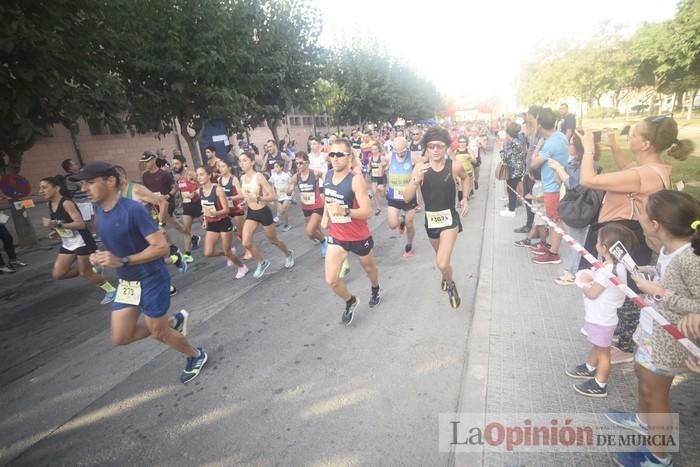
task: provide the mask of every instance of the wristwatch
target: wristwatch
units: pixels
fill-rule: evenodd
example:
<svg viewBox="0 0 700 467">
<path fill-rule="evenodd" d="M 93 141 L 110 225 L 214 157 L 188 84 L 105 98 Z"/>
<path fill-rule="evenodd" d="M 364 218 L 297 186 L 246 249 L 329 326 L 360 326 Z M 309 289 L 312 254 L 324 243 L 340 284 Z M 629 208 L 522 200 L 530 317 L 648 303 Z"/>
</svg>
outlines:
<svg viewBox="0 0 700 467">
<path fill-rule="evenodd" d="M 127 266 L 129 263 L 129 257 L 127 256 L 123 257 L 120 260 L 122 264 L 122 266 Z"/>
<path fill-rule="evenodd" d="M 652 297 L 654 301 L 659 302 L 663 300 L 666 295 L 666 290 L 664 289 L 660 289 L 660 291 L 654 294 L 653 295 Z"/>
<path fill-rule="evenodd" d="M 164 222 L 159 222 L 159 226 L 161 227 L 165 227 L 166 225 L 166 223 Z"/>
</svg>

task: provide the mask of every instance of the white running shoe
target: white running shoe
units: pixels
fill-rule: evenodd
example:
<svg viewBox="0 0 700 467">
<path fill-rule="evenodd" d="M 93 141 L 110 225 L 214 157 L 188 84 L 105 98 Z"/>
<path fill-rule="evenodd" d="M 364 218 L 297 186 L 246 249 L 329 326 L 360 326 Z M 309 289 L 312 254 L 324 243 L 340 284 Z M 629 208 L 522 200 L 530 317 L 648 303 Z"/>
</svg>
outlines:
<svg viewBox="0 0 700 467">
<path fill-rule="evenodd" d="M 246 265 L 245 264 L 242 266 L 237 268 L 237 271 L 235 275 L 235 279 L 240 279 L 244 277 L 248 272 L 248 269 Z"/>
</svg>

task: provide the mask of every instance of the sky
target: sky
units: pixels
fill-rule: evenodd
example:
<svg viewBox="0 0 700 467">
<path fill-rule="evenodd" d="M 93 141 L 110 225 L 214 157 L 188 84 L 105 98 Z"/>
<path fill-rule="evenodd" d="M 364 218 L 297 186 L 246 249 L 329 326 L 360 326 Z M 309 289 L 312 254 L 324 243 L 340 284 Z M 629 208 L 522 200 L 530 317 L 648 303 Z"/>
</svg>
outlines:
<svg viewBox="0 0 700 467">
<path fill-rule="evenodd" d="M 676 0 L 584 0 L 575 1 L 457 0 L 402 1 L 392 0 L 314 0 L 323 17 L 324 25 L 320 43 L 325 46 L 347 43 L 348 38 L 358 37 L 369 38 L 384 46 L 387 51 L 433 82 L 444 95 L 455 97 L 460 104 L 466 105 L 497 96 L 505 107 L 515 107 L 515 92 L 521 61 L 527 58 L 529 52 L 549 42 L 587 40 L 598 27 L 607 21 L 628 31 L 645 22 L 658 22 L 674 17 L 677 5 Z"/>
</svg>

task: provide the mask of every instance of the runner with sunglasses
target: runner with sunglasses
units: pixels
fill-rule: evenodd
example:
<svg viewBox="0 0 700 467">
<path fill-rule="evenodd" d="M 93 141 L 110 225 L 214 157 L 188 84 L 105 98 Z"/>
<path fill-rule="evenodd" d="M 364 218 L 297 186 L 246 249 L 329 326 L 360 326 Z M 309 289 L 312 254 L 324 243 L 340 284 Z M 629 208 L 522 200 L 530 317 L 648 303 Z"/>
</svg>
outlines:
<svg viewBox="0 0 700 467">
<path fill-rule="evenodd" d="M 309 156 L 304 152 L 297 152 L 295 162 L 297 169 L 290 182 L 288 194 L 292 194 L 295 187 L 299 191 L 302 209 L 306 225 L 306 234 L 311 240 L 320 242 L 321 247 L 321 256 L 325 258 L 327 246 L 325 236 L 320 228 L 323 212 L 324 205 L 322 195 L 321 197 L 320 182 L 321 178 L 317 177 L 315 172 L 309 168 Z"/>
<path fill-rule="evenodd" d="M 353 153 L 351 143 L 345 139 L 337 139 L 328 154 L 333 167 L 326 175 L 323 185 L 325 200 L 325 205 L 322 226 L 328 225 L 328 245 L 325 260 L 325 281 L 337 295 L 345 301 L 345 308 L 341 322 L 348 326 L 353 320 L 359 304 L 359 299 L 350 293 L 344 281 L 339 276 L 343 263 L 348 258 L 348 251 L 356 254 L 371 283 L 371 293 L 369 305 L 372 309 L 381 302 L 378 273 L 373 254 L 373 241 L 367 221 L 373 216 L 366 183 L 362 174 L 351 171 Z"/>
<path fill-rule="evenodd" d="M 448 293 L 451 307 L 457 309 L 461 302 L 453 277 L 453 269 L 450 262 L 457 235 L 462 229 L 460 217 L 466 215 L 469 209 L 469 201 L 465 198 L 460 203 L 462 211 L 458 213 L 455 207 L 456 193 L 455 179 L 460 179 L 463 184 L 467 184 L 469 176 L 462 166 L 445 157 L 451 141 L 449 133 L 443 128 L 435 126 L 428 129 L 422 139 L 428 158 L 416 164 L 411 181 L 403 191 L 404 201 L 409 202 L 415 198 L 419 185 L 425 204 L 425 228 L 431 244 L 436 253 L 436 264 L 442 275 L 441 288 Z"/>
</svg>

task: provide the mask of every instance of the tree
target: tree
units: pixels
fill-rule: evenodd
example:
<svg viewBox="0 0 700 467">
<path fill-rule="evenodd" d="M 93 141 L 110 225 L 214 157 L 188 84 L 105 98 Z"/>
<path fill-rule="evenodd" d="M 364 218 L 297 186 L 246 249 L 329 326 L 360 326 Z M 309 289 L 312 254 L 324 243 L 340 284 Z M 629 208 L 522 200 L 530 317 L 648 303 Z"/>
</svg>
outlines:
<svg viewBox="0 0 700 467">
<path fill-rule="evenodd" d="M 261 81 L 257 91 L 253 95 L 254 106 L 249 122 L 250 126 L 255 126 L 264 120 L 267 124 L 276 143 L 280 141 L 277 130 L 280 121 L 291 107 L 302 105 L 313 97 L 314 84 L 320 76 L 322 63 L 320 48 L 317 44 L 321 29 L 321 20 L 319 11 L 303 0 L 279 0 L 274 2 L 266 2 L 261 6 L 262 15 L 256 16 L 256 51 L 263 59 L 261 63 Z"/>
<path fill-rule="evenodd" d="M 110 48 L 114 55 L 114 67 L 123 81 L 129 103 L 127 121 L 136 131 L 168 133 L 172 130 L 174 118 L 178 120 L 195 165 L 199 165 L 201 158 L 198 144 L 207 123 L 213 119 L 223 119 L 232 131 L 245 131 L 246 119 L 252 108 L 252 97 L 262 83 L 264 56 L 257 54 L 256 20 L 262 13 L 262 6 L 254 0 L 227 2 L 216 0 L 115 0 L 110 2 L 116 30 Z"/>
<path fill-rule="evenodd" d="M 47 3 L 15 0 L 0 3 L 0 50 L 2 67 L 0 67 L 0 174 L 18 174 L 21 170 L 23 154 L 34 145 L 37 137 L 45 134 L 51 125 L 61 124 L 71 129 L 79 117 L 100 117 L 111 123 L 117 122 L 124 103 L 119 80 L 110 70 L 109 58 L 103 53 L 104 36 L 109 23 L 104 3 L 85 0 L 58 0 Z M 25 247 L 36 244 L 36 236 L 30 223 L 13 209 L 13 219 L 20 243 Z M 48 169 L 57 172 L 59 167 Z"/>
</svg>

